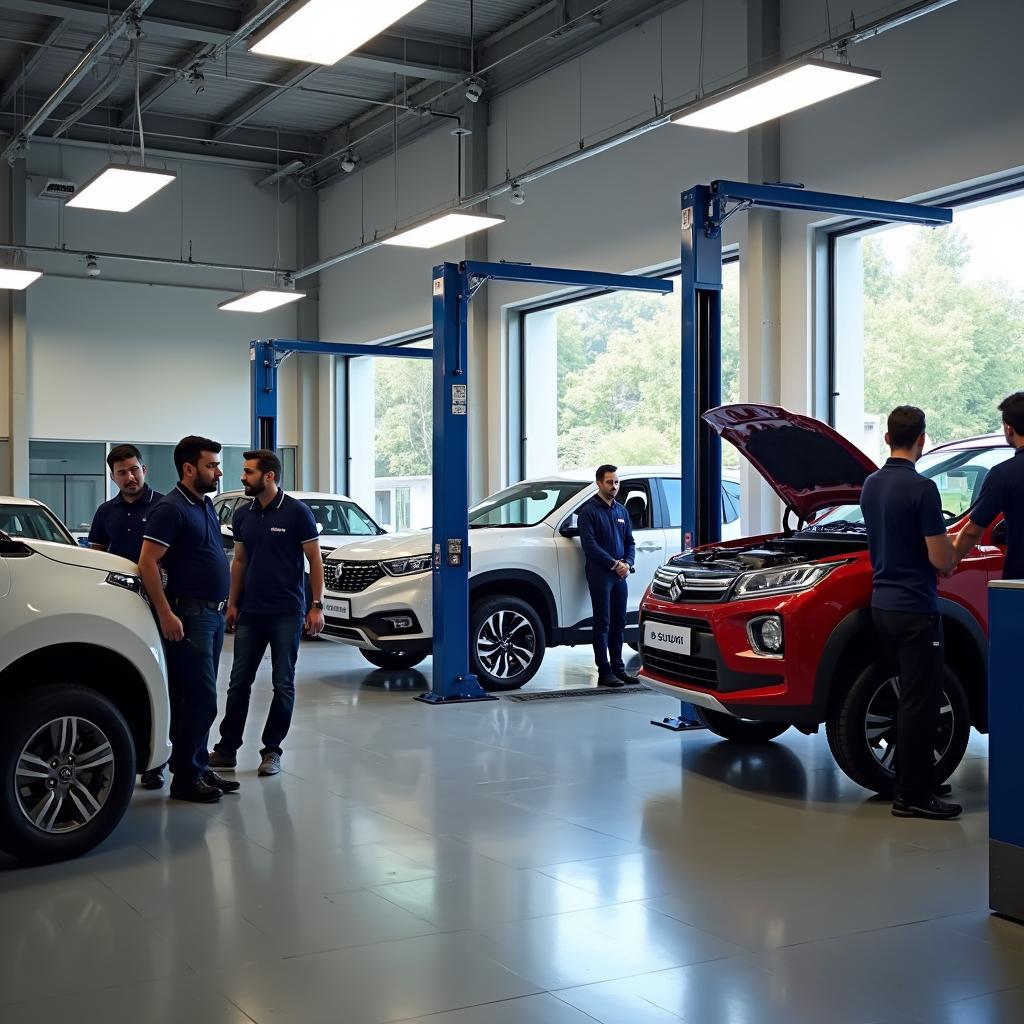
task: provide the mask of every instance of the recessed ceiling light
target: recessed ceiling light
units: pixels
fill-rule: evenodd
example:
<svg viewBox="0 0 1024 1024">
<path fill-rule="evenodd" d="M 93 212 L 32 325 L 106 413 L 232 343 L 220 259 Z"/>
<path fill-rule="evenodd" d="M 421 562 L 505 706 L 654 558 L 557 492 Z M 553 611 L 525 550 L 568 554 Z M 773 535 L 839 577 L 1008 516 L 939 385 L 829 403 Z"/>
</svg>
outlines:
<svg viewBox="0 0 1024 1024">
<path fill-rule="evenodd" d="M 0 268 L 0 289 L 7 290 L 24 290 L 41 276 L 43 272 L 39 270 L 27 268 L 7 268 Z"/>
<path fill-rule="evenodd" d="M 806 60 L 755 78 L 689 109 L 672 121 L 676 124 L 735 133 L 880 79 L 880 72 L 815 60 Z"/>
<path fill-rule="evenodd" d="M 217 305 L 220 310 L 229 311 L 255 313 L 263 313 L 299 300 L 305 297 L 306 292 L 293 289 L 278 289 L 260 289 L 238 295 Z"/>
<path fill-rule="evenodd" d="M 306 0 L 290 7 L 288 15 L 257 36 L 250 48 L 251 52 L 298 61 L 332 66 L 360 46 L 378 35 L 391 24 L 422 4 L 425 0 L 322 0 Z"/>
<path fill-rule="evenodd" d="M 505 218 L 500 216 L 484 216 L 452 212 L 443 214 L 428 221 L 404 230 L 392 236 L 382 240 L 383 244 L 421 248 L 431 248 L 505 222 Z"/>
<path fill-rule="evenodd" d="M 115 212 L 129 212 L 175 180 L 176 175 L 174 171 L 110 164 L 86 183 L 83 187 L 66 205 L 70 207 Z"/>
</svg>

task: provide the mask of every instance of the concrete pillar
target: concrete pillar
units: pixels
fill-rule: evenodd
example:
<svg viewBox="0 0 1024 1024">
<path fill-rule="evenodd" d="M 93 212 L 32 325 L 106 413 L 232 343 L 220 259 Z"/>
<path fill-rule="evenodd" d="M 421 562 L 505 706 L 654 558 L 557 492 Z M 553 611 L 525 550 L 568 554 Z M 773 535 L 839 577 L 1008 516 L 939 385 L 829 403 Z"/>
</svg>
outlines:
<svg viewBox="0 0 1024 1024">
<path fill-rule="evenodd" d="M 9 439 L 3 475 L 12 495 L 25 497 L 29 496 L 29 432 L 27 295 L 25 291 L 0 292 L 0 329 L 7 335 L 7 379 L 8 421 L 3 426 Z M 25 161 L 19 160 L 10 169 L 5 163 L 0 170 L 0 192 L 6 195 L 6 202 L 0 203 L 0 211 L 4 216 L 1 234 L 15 244 L 26 243 L 26 176 Z"/>
</svg>

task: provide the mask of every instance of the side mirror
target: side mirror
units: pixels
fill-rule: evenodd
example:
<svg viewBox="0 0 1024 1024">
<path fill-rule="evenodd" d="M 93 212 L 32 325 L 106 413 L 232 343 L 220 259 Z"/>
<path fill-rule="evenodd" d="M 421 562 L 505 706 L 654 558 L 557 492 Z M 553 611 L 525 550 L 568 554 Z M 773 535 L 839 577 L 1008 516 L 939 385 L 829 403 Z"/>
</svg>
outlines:
<svg viewBox="0 0 1024 1024">
<path fill-rule="evenodd" d="M 998 546 L 1006 546 L 1008 542 L 1008 529 L 1005 520 L 1001 520 L 994 528 L 991 535 L 991 543 Z"/>
<path fill-rule="evenodd" d="M 565 520 L 559 530 L 560 535 L 567 538 L 579 537 L 578 517 L 575 513 Z"/>
</svg>

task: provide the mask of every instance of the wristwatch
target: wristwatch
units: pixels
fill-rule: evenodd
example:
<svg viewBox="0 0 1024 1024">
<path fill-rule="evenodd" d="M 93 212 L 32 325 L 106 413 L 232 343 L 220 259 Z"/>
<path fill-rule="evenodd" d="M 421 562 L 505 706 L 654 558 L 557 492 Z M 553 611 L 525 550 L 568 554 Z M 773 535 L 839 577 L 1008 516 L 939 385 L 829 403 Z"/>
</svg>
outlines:
<svg viewBox="0 0 1024 1024">
<path fill-rule="evenodd" d="M 311 608 L 323 611 L 324 607 L 323 602 L 315 600 L 311 602 Z"/>
</svg>

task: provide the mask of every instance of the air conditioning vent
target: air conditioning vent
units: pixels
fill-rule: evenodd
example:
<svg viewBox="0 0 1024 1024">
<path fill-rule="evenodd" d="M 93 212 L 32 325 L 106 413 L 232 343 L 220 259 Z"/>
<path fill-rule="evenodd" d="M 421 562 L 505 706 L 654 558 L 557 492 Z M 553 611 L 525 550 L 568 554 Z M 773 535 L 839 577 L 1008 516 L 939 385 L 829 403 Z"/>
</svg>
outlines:
<svg viewBox="0 0 1024 1024">
<path fill-rule="evenodd" d="M 57 179 L 47 179 L 43 187 L 38 194 L 40 198 L 66 201 L 75 196 L 77 187 L 74 182 Z"/>
</svg>

